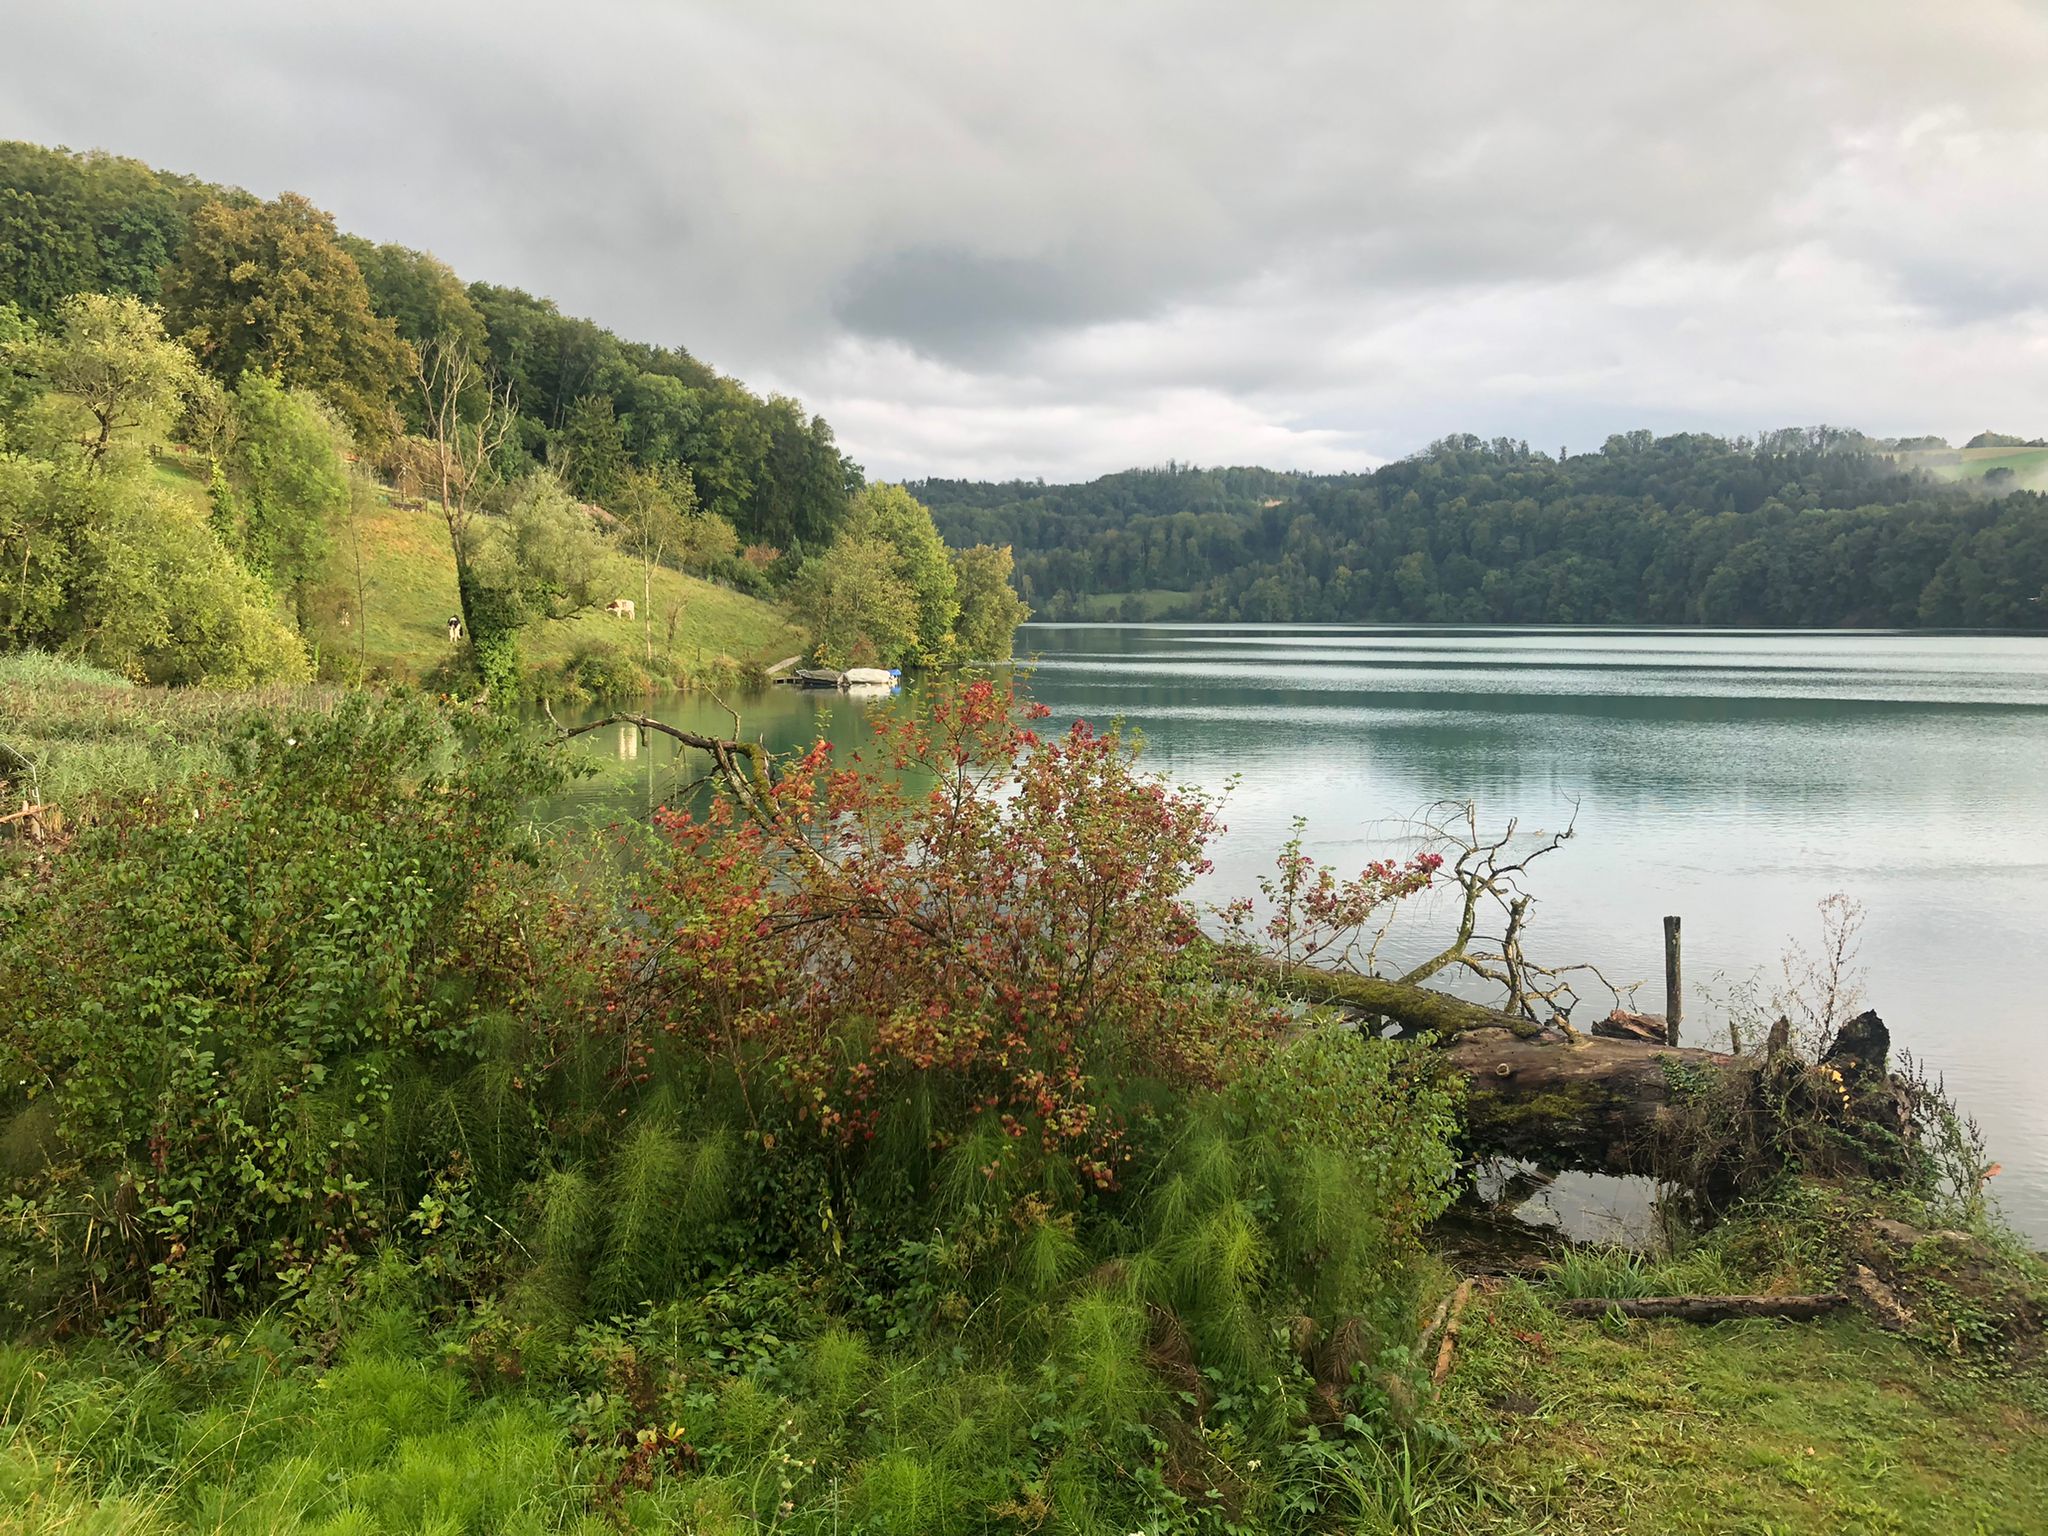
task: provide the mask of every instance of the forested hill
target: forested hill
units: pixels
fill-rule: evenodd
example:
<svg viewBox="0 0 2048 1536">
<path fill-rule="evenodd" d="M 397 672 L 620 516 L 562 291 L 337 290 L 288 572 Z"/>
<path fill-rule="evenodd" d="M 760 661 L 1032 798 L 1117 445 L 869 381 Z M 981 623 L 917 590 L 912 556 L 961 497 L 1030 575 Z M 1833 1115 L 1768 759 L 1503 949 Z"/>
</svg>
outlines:
<svg viewBox="0 0 2048 1536">
<path fill-rule="evenodd" d="M 688 468 L 698 508 L 729 521 L 742 541 L 796 555 L 828 544 L 860 473 L 839 454 L 829 426 L 786 397 L 759 398 L 679 347 L 634 343 L 518 289 L 464 281 L 431 254 L 342 235 L 315 205 L 289 193 L 273 202 L 120 157 L 0 141 L 0 309 L 11 304 L 32 321 L 48 322 L 66 297 L 88 293 L 127 294 L 163 307 L 169 331 L 228 383 L 250 366 L 324 397 L 344 414 L 358 441 L 371 450 L 422 424 L 412 365 L 428 344 L 452 338 L 475 354 L 517 408 L 516 432 L 500 468 L 508 480 L 539 463 L 554 467 L 584 501 L 608 504 L 632 469 Z"/>
<path fill-rule="evenodd" d="M 1556 458 L 1514 441 L 1455 437 L 1366 475 L 1306 475 L 1245 468 L 1133 470 L 1075 486 L 928 480 L 915 488 L 949 541 L 1014 544 L 1020 590 L 1042 618 L 1174 617 L 1256 621 L 1504 622 L 2048 628 L 2048 496 L 2004 489 L 2011 473 L 1949 484 L 1911 466 L 1916 458 L 1854 434 L 1821 429 L 1770 433 L 1757 440 L 1637 432 L 1611 438 L 1601 451 Z"/>
</svg>

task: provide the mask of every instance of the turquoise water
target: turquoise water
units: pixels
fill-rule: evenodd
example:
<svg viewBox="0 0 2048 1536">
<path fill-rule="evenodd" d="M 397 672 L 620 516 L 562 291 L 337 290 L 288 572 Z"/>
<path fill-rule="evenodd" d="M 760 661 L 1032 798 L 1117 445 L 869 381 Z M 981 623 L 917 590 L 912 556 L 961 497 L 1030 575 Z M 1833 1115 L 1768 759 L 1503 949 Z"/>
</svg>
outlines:
<svg viewBox="0 0 2048 1536">
<path fill-rule="evenodd" d="M 1863 904 L 1860 963 L 1869 1003 L 1979 1120 L 2004 1171 L 1992 1185 L 2008 1215 L 2038 1242 L 2048 1244 L 2048 1055 L 2042 1051 L 2043 928 L 2048 922 L 2048 638 L 1903 634 L 1254 626 L 1030 625 L 1020 638 L 1032 661 L 1029 690 L 1061 719 L 1124 720 L 1144 733 L 1147 762 L 1173 779 L 1229 793 L 1206 899 L 1248 892 L 1298 815 L 1317 856 L 1347 866 L 1408 845 L 1417 813 L 1442 799 L 1474 799 L 1489 826 L 1514 816 L 1532 834 L 1577 821 L 1574 838 L 1535 866 L 1531 952 L 1541 960 L 1597 962 L 1612 978 L 1644 981 L 1641 1006 L 1662 1009 L 1661 915 L 1684 917 L 1687 1043 L 1724 1044 L 1732 994 L 1753 977 L 1767 996 L 1789 940 L 1819 943 L 1818 902 L 1839 891 Z M 608 727 L 585 748 L 608 765 L 563 807 L 599 817 L 639 814 L 673 792 L 677 769 L 667 748 Z M 868 712 L 905 706 L 778 689 L 737 704 L 748 731 L 780 747 L 807 741 L 820 726 L 849 747 L 866 735 Z M 1444 914 L 1424 908 L 1404 915 L 1389 954 L 1425 953 Z M 656 712 L 700 730 L 730 726 L 715 705 L 695 697 L 666 701 Z M 1581 1018 L 1606 1011 L 1606 997 L 1590 994 Z"/>
</svg>

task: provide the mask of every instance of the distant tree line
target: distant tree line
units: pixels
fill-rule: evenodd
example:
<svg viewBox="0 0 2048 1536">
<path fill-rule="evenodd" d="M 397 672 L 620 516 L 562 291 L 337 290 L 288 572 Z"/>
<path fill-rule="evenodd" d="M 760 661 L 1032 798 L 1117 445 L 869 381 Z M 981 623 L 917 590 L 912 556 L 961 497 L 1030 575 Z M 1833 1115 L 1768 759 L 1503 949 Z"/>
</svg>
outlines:
<svg viewBox="0 0 2048 1536">
<path fill-rule="evenodd" d="M 1369 474 L 1320 475 L 1168 465 L 1070 485 L 929 480 L 914 486 L 948 540 L 1014 545 L 1019 591 L 1046 618 L 1104 615 L 1100 594 L 1137 594 L 1107 616 L 1168 615 L 1211 620 L 2048 628 L 2048 497 L 1940 482 L 1882 458 L 1861 434 L 1823 428 L 1769 432 L 1755 439 L 1635 432 L 1610 438 L 1599 452 L 1554 457 L 1516 441 L 1455 436 Z"/>
</svg>

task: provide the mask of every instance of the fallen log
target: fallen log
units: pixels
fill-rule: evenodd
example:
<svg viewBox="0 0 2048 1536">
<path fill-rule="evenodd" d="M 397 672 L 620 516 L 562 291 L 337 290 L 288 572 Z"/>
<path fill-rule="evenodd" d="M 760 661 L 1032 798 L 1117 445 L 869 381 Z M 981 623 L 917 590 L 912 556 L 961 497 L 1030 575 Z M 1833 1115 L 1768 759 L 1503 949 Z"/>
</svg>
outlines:
<svg viewBox="0 0 2048 1536">
<path fill-rule="evenodd" d="M 1795 1295 L 1688 1295 L 1633 1298 L 1584 1298 L 1559 1302 L 1558 1309 L 1571 1317 L 1601 1317 L 1614 1310 L 1629 1318 L 1672 1320 L 1700 1324 L 1746 1319 L 1809 1321 L 1846 1306 L 1851 1298 L 1844 1292 Z"/>
<path fill-rule="evenodd" d="M 1393 1021 L 1410 1033 L 1431 1033 L 1447 1038 L 1470 1030 L 1495 1029 L 1528 1039 L 1563 1036 L 1520 1016 L 1473 1003 L 1427 987 L 1391 979 L 1285 963 L 1274 957 L 1241 951 L 1225 951 L 1220 963 L 1224 972 L 1243 982 L 1262 984 L 1299 1001 L 1338 1007 L 1355 1013 Z"/>
<path fill-rule="evenodd" d="M 1453 1360 L 1456 1341 L 1460 1331 L 1463 1312 L 1477 1282 L 1469 1278 L 1459 1284 L 1452 1298 L 1435 1364 L 1431 1375 L 1432 1385 L 1440 1386 L 1449 1373 Z"/>
<path fill-rule="evenodd" d="M 1544 1040 L 1496 1029 L 1472 1029 L 1462 1032 L 1442 1046 L 1442 1055 L 1467 1078 L 1466 1125 L 1471 1142 L 1489 1152 L 1531 1159 L 1545 1164 L 1614 1173 L 1657 1174 L 1656 1157 L 1700 1091 L 1727 1076 L 1738 1078 L 1732 1091 L 1746 1094 L 1758 1071 L 1754 1062 L 1721 1053 L 1618 1039 Z"/>
<path fill-rule="evenodd" d="M 1665 1021 L 1655 1016 L 1615 1015 L 1588 1037 L 1407 982 L 1288 963 L 1240 950 L 1227 950 L 1218 959 L 1222 974 L 1304 1001 L 1337 1007 L 1369 1024 L 1391 1019 L 1406 1032 L 1434 1035 L 1441 1057 L 1467 1078 L 1466 1139 L 1472 1151 L 1527 1159 L 1548 1167 L 1682 1179 L 1689 1187 L 1717 1201 L 1775 1160 L 1824 1148 L 1831 1168 L 1886 1176 L 1911 1130 L 1910 1092 L 1887 1071 L 1889 1032 L 1874 1012 L 1845 1023 L 1813 1079 L 1806 1066 L 1786 1054 L 1778 1035 L 1762 1057 L 1670 1045 L 1650 1036 Z M 1722 1120 L 1753 1122 L 1760 1135 L 1732 1137 L 1721 1147 L 1700 1146 L 1699 1110 L 1713 1101 Z M 1743 1106 L 1768 1113 L 1745 1117 Z"/>
</svg>

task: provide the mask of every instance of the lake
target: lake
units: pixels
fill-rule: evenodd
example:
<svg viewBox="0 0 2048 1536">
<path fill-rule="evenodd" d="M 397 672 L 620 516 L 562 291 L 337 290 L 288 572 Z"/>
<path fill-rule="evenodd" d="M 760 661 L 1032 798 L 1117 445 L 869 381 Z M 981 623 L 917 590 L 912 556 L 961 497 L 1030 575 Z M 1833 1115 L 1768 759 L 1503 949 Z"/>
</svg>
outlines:
<svg viewBox="0 0 2048 1536">
<path fill-rule="evenodd" d="M 1644 981 L 1639 1006 L 1662 1010 L 1661 915 L 1684 918 L 1687 1044 L 1723 1045 L 1732 993 L 1759 974 L 1767 996 L 1789 941 L 1819 946 L 1818 902 L 1839 891 L 1863 904 L 1860 963 L 1869 1003 L 1979 1121 L 2003 1172 L 1992 1185 L 2007 1215 L 2038 1244 L 2048 1244 L 2048 1058 L 2041 1050 L 2043 927 L 2048 918 L 2048 637 L 1896 633 L 1080 624 L 1027 626 L 1019 650 L 1032 658 L 1029 690 L 1056 719 L 1122 720 L 1143 733 L 1147 763 L 1175 780 L 1230 791 L 1205 899 L 1248 893 L 1299 815 L 1311 853 L 1346 867 L 1403 847 L 1416 812 L 1445 799 L 1473 799 L 1488 826 L 1516 817 L 1527 832 L 1577 824 L 1572 841 L 1535 865 L 1531 954 L 1555 962 L 1594 961 L 1612 978 Z M 606 729 L 586 745 L 608 768 L 562 803 L 585 817 L 638 814 L 672 793 L 678 771 L 668 744 Z M 737 704 L 748 731 L 781 748 L 825 730 L 848 746 L 865 735 L 869 710 L 904 707 L 779 688 Z M 715 705 L 693 696 L 662 701 L 657 713 L 703 731 L 730 727 Z M 1425 952 L 1434 913 L 1404 915 L 1393 954 Z M 1605 996 L 1589 996 L 1580 1022 L 1606 1011 Z"/>
</svg>

